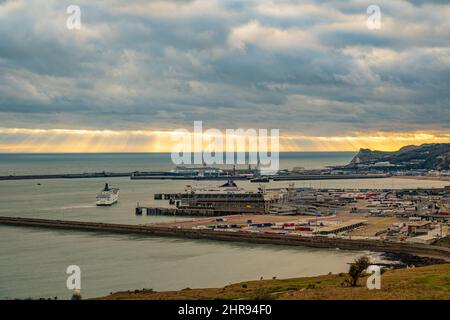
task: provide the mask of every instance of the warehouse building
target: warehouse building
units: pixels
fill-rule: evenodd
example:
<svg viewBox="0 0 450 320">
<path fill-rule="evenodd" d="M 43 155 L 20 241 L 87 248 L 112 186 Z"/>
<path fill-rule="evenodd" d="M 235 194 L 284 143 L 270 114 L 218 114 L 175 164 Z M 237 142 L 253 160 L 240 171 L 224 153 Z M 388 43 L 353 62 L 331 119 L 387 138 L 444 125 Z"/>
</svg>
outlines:
<svg viewBox="0 0 450 320">
<path fill-rule="evenodd" d="M 324 235 L 341 233 L 342 232 L 349 231 L 362 226 L 366 223 L 366 220 L 351 220 L 346 222 L 340 223 L 333 225 L 327 226 L 319 229 L 319 234 Z"/>
</svg>

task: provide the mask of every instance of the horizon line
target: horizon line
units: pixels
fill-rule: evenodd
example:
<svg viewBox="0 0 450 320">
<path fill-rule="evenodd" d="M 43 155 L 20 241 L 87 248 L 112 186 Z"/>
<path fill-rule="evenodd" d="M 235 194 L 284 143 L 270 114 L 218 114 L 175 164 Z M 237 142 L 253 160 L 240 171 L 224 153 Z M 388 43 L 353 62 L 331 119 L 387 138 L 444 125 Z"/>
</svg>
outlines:
<svg viewBox="0 0 450 320">
<path fill-rule="evenodd" d="M 86 151 L 84 152 L 0 152 L 0 155 L 19 154 L 171 154 L 171 152 L 151 151 L 143 152 L 145 151 L 135 151 L 137 152 L 129 151 L 118 152 L 110 151 L 111 152 L 106 151 L 104 152 Z M 337 153 L 351 153 L 358 152 L 361 150 L 333 150 L 329 151 L 323 150 L 319 151 L 315 150 L 304 150 L 294 151 L 278 151 L 278 153 Z M 236 153 L 264 152 L 266 151 L 247 151 L 243 152 L 231 152 Z M 199 153 L 205 153 L 209 151 L 204 151 Z M 197 152 L 186 152 L 193 154 Z M 225 150 L 223 153 L 226 154 Z"/>
</svg>

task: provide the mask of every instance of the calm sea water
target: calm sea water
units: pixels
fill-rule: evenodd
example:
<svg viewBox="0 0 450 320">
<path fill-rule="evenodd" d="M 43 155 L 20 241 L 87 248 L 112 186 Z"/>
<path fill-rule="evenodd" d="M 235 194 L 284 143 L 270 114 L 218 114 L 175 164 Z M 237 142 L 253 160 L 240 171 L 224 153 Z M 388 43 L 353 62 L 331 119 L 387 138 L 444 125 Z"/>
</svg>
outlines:
<svg viewBox="0 0 450 320">
<path fill-rule="evenodd" d="M 113 153 L 91 154 L 0 154 L 0 175 L 48 174 L 51 173 L 69 173 L 100 172 L 104 171 L 113 172 L 150 171 L 168 170 L 173 169 L 170 153 Z M 345 164 L 349 162 L 355 154 L 354 152 L 299 152 L 295 153 L 280 153 L 280 167 L 283 169 L 291 169 L 295 166 L 302 166 L 306 168 L 319 168 L 331 165 Z"/>
<path fill-rule="evenodd" d="M 342 251 L 265 245 L 258 245 L 123 235 L 114 235 L 0 226 L 0 298 L 52 297 L 56 296 L 61 299 L 69 298 L 71 293 L 65 287 L 67 266 L 73 264 L 80 265 L 82 272 L 82 292 L 84 297 L 93 297 L 107 294 L 112 291 L 151 288 L 158 290 L 221 286 L 234 282 L 277 276 L 279 278 L 317 275 L 332 272 L 346 271 L 347 264 L 362 253 Z M 0 215 L 139 224 L 175 220 L 168 217 L 136 217 L 133 210 L 137 202 L 162 206 L 166 203 L 153 201 L 154 192 L 182 191 L 187 181 L 173 181 L 131 180 L 127 178 L 107 179 L 71 179 L 8 181 L 0 181 Z M 0 174 L 54 173 L 73 172 L 151 170 L 171 169 L 167 154 L 135 154 L 131 155 L 105 154 L 89 155 L 0 155 Z M 296 186 L 362 188 L 442 187 L 446 182 L 391 179 L 364 179 L 355 181 L 347 180 L 309 181 L 296 182 Z M 282 156 L 282 166 L 289 167 L 295 166 L 316 167 L 346 163 L 353 154 L 343 153 L 311 153 Z M 95 207 L 95 196 L 105 182 L 121 189 L 119 204 L 111 207 Z M 251 189 L 258 186 L 247 182 L 237 182 L 241 186 Z M 270 186 L 286 186 L 287 182 L 273 182 Z"/>
</svg>

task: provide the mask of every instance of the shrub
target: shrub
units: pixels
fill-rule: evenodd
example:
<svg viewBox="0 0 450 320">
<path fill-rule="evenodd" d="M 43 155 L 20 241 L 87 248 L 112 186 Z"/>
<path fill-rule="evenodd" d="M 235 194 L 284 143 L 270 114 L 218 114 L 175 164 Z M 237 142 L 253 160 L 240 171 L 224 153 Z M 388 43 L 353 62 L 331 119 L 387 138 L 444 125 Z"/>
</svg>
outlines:
<svg viewBox="0 0 450 320">
<path fill-rule="evenodd" d="M 368 258 L 364 256 L 363 257 L 357 258 L 354 262 L 350 264 L 349 272 L 348 273 L 350 278 L 347 282 L 353 287 L 357 286 L 359 278 L 360 278 L 362 274 L 369 266 L 370 262 Z"/>
</svg>

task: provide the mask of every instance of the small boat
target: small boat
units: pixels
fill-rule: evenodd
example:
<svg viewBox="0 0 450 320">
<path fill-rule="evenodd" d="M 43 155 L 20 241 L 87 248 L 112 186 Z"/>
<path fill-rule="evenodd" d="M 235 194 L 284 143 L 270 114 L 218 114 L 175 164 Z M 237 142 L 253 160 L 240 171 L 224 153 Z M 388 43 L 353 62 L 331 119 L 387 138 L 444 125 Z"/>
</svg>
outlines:
<svg viewBox="0 0 450 320">
<path fill-rule="evenodd" d="M 105 186 L 103 190 L 98 194 L 97 193 L 96 201 L 96 205 L 99 206 L 110 206 L 114 204 L 118 201 L 119 192 L 119 188 L 110 188 L 108 184 L 109 183 L 105 183 Z"/>
</svg>

